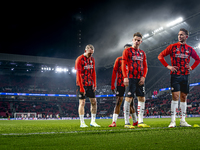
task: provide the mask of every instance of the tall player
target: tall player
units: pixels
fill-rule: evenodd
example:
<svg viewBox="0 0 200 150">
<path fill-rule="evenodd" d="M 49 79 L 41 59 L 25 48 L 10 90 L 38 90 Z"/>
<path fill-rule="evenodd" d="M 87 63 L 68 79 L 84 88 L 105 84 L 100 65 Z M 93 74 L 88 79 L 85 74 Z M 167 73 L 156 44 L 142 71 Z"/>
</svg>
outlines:
<svg viewBox="0 0 200 150">
<path fill-rule="evenodd" d="M 200 62 L 200 59 L 195 50 L 190 46 L 186 44 L 186 41 L 189 35 L 189 33 L 186 29 L 182 28 L 181 28 L 178 34 L 178 40 L 179 42 L 172 44 L 171 44 L 164 50 L 159 54 L 158 58 L 164 66 L 168 68 L 171 72 L 170 71 L 171 77 L 171 88 L 172 92 L 171 113 L 171 122 L 169 126 L 167 126 L 171 128 L 176 127 L 176 118 L 175 120 L 176 114 L 176 108 L 178 108 L 178 102 L 180 96 L 180 103 L 181 115 L 182 117 L 180 122 L 180 126 L 187 127 L 192 127 L 185 120 L 187 104 L 187 95 L 189 92 L 189 78 L 190 70 L 192 70 L 196 68 Z M 165 61 L 164 57 L 168 55 L 170 55 L 171 61 L 171 66 Z M 195 61 L 193 65 L 189 67 L 190 57 L 192 57 Z"/>
<path fill-rule="evenodd" d="M 111 84 L 111 90 L 114 92 L 112 93 L 116 93 L 116 97 L 116 102 L 113 115 L 113 121 L 111 125 L 108 126 L 110 127 L 116 127 L 116 123 L 118 116 L 120 112 L 120 107 L 122 103 L 125 90 L 125 87 L 123 81 L 124 80 L 121 67 L 122 60 L 122 56 L 116 59 L 115 62 L 113 69 Z M 136 126 L 138 122 L 137 123 L 137 118 L 135 110 L 135 107 L 133 105 L 133 99 L 132 102 L 130 106 L 130 110 L 132 117 L 133 121 L 133 125 L 132 127 L 131 125 L 127 126 L 130 128 L 134 128 L 133 126 L 135 126 Z M 132 46 L 131 44 L 126 44 L 124 47 L 125 49 Z M 117 90 L 115 87 L 115 83 L 116 75 L 117 73 Z M 116 90 L 116 92 L 115 92 L 115 88 Z"/>
<path fill-rule="evenodd" d="M 96 127 L 100 127 L 100 125 L 99 125 L 95 122 L 97 109 L 97 102 L 95 97 L 96 85 L 96 80 L 95 61 L 92 55 L 94 53 L 94 49 L 93 45 L 89 44 L 90 45 L 87 45 L 85 49 L 85 53 L 80 56 L 76 59 L 75 66 L 76 71 L 77 69 L 76 83 L 77 81 L 77 95 L 79 98 L 79 106 L 78 110 L 80 119 L 80 123 L 81 123 L 80 127 L 89 127 L 85 124 L 84 120 L 84 116 L 85 110 L 84 111 L 86 97 L 89 97 L 89 99 L 91 103 L 91 121 L 90 126 Z"/>
<path fill-rule="evenodd" d="M 138 115 L 138 127 L 151 127 L 148 125 L 143 123 L 143 118 L 145 107 L 145 98 L 144 96 L 145 92 L 145 88 L 144 86 L 148 68 L 147 69 L 147 64 L 146 55 L 144 51 L 140 49 L 139 48 L 139 47 L 142 42 L 142 34 L 138 32 L 133 35 L 133 46 L 124 50 L 123 53 L 122 60 L 122 70 L 124 78 L 124 85 L 129 87 L 127 91 L 126 89 L 126 95 L 124 105 L 125 123 L 125 127 L 130 124 L 129 119 L 129 115 L 130 109 L 129 111 L 130 104 L 134 96 L 135 92 L 138 100 L 138 109 L 137 107 Z M 128 67 L 128 72 L 127 74 L 126 68 L 126 64 Z"/>
</svg>

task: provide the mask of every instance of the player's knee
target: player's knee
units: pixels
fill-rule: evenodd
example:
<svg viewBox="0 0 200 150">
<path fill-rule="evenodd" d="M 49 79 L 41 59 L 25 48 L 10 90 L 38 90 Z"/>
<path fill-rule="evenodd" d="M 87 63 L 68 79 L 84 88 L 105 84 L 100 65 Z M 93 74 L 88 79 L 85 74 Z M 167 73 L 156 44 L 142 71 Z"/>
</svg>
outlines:
<svg viewBox="0 0 200 150">
<path fill-rule="evenodd" d="M 119 97 L 117 97 L 116 106 L 120 106 L 123 100 L 123 98 Z"/>
<path fill-rule="evenodd" d="M 186 102 L 187 98 L 187 94 L 183 93 L 181 93 L 181 98 L 180 96 L 181 102 Z"/>
<path fill-rule="evenodd" d="M 91 101 L 91 103 L 93 106 L 97 105 L 97 104 L 96 100 L 92 100 L 94 101 Z"/>
<path fill-rule="evenodd" d="M 80 101 L 79 104 L 80 106 L 84 107 L 85 105 L 85 101 Z"/>
<path fill-rule="evenodd" d="M 173 96 L 173 100 L 179 100 L 179 94 L 174 94 Z"/>
</svg>

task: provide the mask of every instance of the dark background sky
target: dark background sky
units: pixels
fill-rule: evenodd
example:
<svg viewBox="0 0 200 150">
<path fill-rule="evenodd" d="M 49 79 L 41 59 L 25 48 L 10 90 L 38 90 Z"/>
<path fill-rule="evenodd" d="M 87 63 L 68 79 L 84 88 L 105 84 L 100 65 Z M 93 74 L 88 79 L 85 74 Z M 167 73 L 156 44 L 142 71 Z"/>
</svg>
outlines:
<svg viewBox="0 0 200 150">
<path fill-rule="evenodd" d="M 0 47 L 0 53 L 18 54 L 27 55 L 74 59 L 83 53 L 86 45 L 90 43 L 95 46 L 95 52 L 94 56 L 98 64 L 105 63 L 112 57 L 121 55 L 125 44 L 131 41 L 133 33 L 138 31 L 144 34 L 166 24 L 167 23 L 181 16 L 185 18 L 200 11 L 200 2 L 196 0 L 172 0 L 174 1 L 165 0 L 161 1 L 155 0 L 142 1 L 124 0 L 119 1 L 115 0 L 108 1 L 102 0 L 91 1 L 86 0 L 81 2 L 75 1 L 62 3 L 48 2 L 44 3 L 38 2 L 33 2 L 21 3 L 17 2 L 13 3 L 1 3 L 1 26 L 0 30 L 1 34 Z"/>
</svg>

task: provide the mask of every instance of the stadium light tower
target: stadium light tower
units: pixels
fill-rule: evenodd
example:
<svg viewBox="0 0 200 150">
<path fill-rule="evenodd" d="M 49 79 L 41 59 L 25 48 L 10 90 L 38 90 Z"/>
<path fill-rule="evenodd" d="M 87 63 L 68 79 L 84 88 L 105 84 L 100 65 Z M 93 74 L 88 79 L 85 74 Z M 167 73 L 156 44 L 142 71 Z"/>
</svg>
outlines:
<svg viewBox="0 0 200 150">
<path fill-rule="evenodd" d="M 146 35 L 145 33 L 143 37 L 145 38 L 149 37 L 149 36 L 148 32 Z"/>
<path fill-rule="evenodd" d="M 161 27 L 157 29 L 152 32 L 154 34 L 163 30 L 165 28 Z"/>
<path fill-rule="evenodd" d="M 73 67 L 72 72 L 72 73 L 76 73 L 76 71 Z"/>
<path fill-rule="evenodd" d="M 183 21 L 183 19 L 184 18 L 180 17 L 179 18 L 167 24 L 167 27 L 170 27 L 175 25 Z"/>
</svg>

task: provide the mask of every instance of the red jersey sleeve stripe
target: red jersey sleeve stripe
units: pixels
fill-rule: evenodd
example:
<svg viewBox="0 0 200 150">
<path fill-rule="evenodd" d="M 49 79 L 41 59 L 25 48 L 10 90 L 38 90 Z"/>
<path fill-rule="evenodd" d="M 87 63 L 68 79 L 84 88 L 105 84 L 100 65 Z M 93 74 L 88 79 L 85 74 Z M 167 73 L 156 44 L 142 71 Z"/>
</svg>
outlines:
<svg viewBox="0 0 200 150">
<path fill-rule="evenodd" d="M 161 52 L 158 56 L 159 61 L 166 67 L 169 65 L 165 60 L 165 58 L 163 58 L 171 53 L 171 51 L 172 45 L 169 45 L 165 50 Z"/>
<path fill-rule="evenodd" d="M 81 58 L 83 57 L 79 56 L 76 61 L 77 77 L 77 82 L 80 87 L 80 92 L 85 92 L 84 88 L 83 87 L 83 83 L 81 75 Z"/>
<path fill-rule="evenodd" d="M 148 72 L 147 61 L 146 54 L 144 53 L 143 67 L 144 67 L 143 77 L 146 78 L 147 72 Z"/>
<path fill-rule="evenodd" d="M 194 49 L 192 49 L 192 53 L 191 56 L 195 61 L 193 65 L 191 66 L 192 70 L 196 68 L 200 62 L 200 58 L 199 57 Z"/>
<path fill-rule="evenodd" d="M 127 78 L 128 76 L 126 68 L 128 56 L 128 51 L 126 48 L 123 52 L 122 59 L 122 71 L 124 78 Z"/>
<path fill-rule="evenodd" d="M 115 89 L 115 85 L 114 85 L 116 78 L 117 71 L 118 65 L 119 58 L 118 60 L 118 57 L 115 61 L 115 63 L 113 69 L 111 83 L 111 88 L 112 90 Z"/>
</svg>

